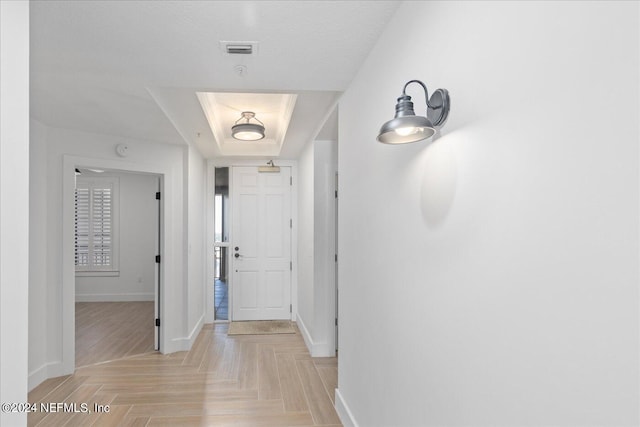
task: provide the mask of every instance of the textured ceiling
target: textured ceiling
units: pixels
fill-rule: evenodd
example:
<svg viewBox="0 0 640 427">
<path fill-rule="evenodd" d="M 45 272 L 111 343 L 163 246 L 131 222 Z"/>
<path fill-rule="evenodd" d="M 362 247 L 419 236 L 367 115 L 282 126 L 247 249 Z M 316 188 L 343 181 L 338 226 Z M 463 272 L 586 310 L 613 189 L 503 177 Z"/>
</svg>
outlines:
<svg viewBox="0 0 640 427">
<path fill-rule="evenodd" d="M 295 128 L 319 131 L 342 91 L 346 88 L 398 5 L 392 1 L 257 1 L 253 2 L 233 1 L 31 1 L 31 115 L 47 125 L 168 143 L 195 143 L 208 158 L 219 154 L 210 145 L 212 141 L 194 141 L 204 131 L 198 127 L 206 120 L 195 95 L 195 91 L 298 93 L 306 93 L 308 103 L 318 98 L 315 109 L 299 98 L 291 122 L 292 132 L 288 132 L 281 157 L 295 157 L 304 141 L 297 140 Z M 228 56 L 218 45 L 221 40 L 247 40 L 259 42 L 258 54 L 249 56 Z M 234 71 L 235 65 L 244 65 L 247 71 L 241 76 Z M 314 137 L 308 133 L 297 137 Z"/>
</svg>

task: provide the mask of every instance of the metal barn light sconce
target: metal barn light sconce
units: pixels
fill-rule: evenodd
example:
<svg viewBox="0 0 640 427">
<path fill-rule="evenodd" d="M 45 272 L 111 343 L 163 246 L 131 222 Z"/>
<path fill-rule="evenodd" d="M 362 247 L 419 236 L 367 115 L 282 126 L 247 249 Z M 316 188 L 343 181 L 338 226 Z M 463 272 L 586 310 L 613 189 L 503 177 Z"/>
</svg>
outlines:
<svg viewBox="0 0 640 427">
<path fill-rule="evenodd" d="M 237 120 L 232 128 L 232 136 L 236 139 L 246 141 L 254 141 L 262 139 L 265 137 L 265 127 L 263 123 L 255 117 L 255 113 L 253 112 L 246 111 L 241 113 L 241 118 Z M 252 123 L 251 120 L 252 120 L 258 123 Z"/>
<path fill-rule="evenodd" d="M 450 105 L 450 100 L 447 89 L 437 89 L 429 99 L 427 86 L 422 82 L 418 80 L 411 80 L 405 84 L 402 94 L 397 100 L 395 118 L 387 122 L 381 127 L 377 140 L 382 143 L 391 144 L 400 144 L 416 142 L 426 139 L 434 135 L 437 129 L 443 126 L 448 116 Z M 416 116 L 413 103 L 410 96 L 406 94 L 406 87 L 412 83 L 418 83 L 424 90 L 427 107 L 426 116 Z"/>
</svg>

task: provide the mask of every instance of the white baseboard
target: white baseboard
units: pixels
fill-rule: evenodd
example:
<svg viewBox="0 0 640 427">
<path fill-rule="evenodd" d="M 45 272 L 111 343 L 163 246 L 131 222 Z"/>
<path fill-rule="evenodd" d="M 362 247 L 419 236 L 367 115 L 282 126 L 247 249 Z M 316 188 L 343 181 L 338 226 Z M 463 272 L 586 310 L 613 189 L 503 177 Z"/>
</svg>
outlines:
<svg viewBox="0 0 640 427">
<path fill-rule="evenodd" d="M 64 375 L 63 371 L 64 373 L 62 362 L 58 361 L 54 362 L 46 363 L 41 366 L 28 374 L 28 390 L 31 391 L 40 384 L 47 379 L 56 377 Z"/>
<path fill-rule="evenodd" d="M 335 357 L 335 350 L 332 346 L 325 342 L 315 342 L 311 336 L 301 316 L 298 314 L 296 322 L 302 335 L 306 345 L 312 357 Z"/>
<path fill-rule="evenodd" d="M 204 324 L 204 322 L 205 314 L 203 313 L 196 323 L 194 327 L 188 337 L 187 336 L 188 348 L 184 350 L 190 350 L 201 330 Z"/>
<path fill-rule="evenodd" d="M 305 325 L 302 316 L 298 315 L 296 321 L 296 323 L 300 331 L 306 345 L 310 353 L 313 355 L 312 349 L 314 344 L 312 339 Z"/>
<path fill-rule="evenodd" d="M 203 313 L 192 330 L 188 336 L 174 339 L 169 342 L 168 345 L 165 345 L 162 350 L 162 353 L 167 354 L 179 351 L 189 351 L 193 345 L 204 324 L 205 314 Z"/>
<path fill-rule="evenodd" d="M 116 302 L 139 301 L 154 301 L 156 296 L 152 293 L 129 293 L 127 294 L 76 294 L 75 301 L 78 302 Z"/>
<path fill-rule="evenodd" d="M 359 427 L 359 425 L 356 421 L 349 407 L 338 389 L 336 387 L 335 392 L 335 408 L 338 415 L 344 427 Z"/>
</svg>

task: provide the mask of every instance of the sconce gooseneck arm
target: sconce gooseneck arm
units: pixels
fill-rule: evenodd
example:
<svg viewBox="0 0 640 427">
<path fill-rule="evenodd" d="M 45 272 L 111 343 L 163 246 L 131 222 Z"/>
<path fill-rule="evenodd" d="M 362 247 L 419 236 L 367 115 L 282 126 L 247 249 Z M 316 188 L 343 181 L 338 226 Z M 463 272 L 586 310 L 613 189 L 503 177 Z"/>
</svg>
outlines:
<svg viewBox="0 0 640 427">
<path fill-rule="evenodd" d="M 404 85 L 402 95 L 406 97 L 406 89 L 410 83 L 417 83 L 422 86 L 424 90 L 426 103 L 427 107 L 433 109 L 437 109 L 442 107 L 442 105 L 432 105 L 429 101 L 429 99 L 428 90 L 426 86 L 422 81 L 418 80 L 410 80 Z"/>
</svg>

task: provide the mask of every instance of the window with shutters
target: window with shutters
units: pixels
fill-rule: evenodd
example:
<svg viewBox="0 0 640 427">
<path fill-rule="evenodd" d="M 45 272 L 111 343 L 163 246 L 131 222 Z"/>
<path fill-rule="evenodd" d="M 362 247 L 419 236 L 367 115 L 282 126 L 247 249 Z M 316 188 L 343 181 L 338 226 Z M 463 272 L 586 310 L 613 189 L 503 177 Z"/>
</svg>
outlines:
<svg viewBox="0 0 640 427">
<path fill-rule="evenodd" d="M 76 180 L 75 201 L 75 262 L 76 272 L 94 273 L 98 275 L 113 273 L 118 273 L 118 235 L 117 231 L 118 221 L 117 215 L 118 187 L 118 179 L 114 177 L 87 177 L 77 176 Z"/>
</svg>

